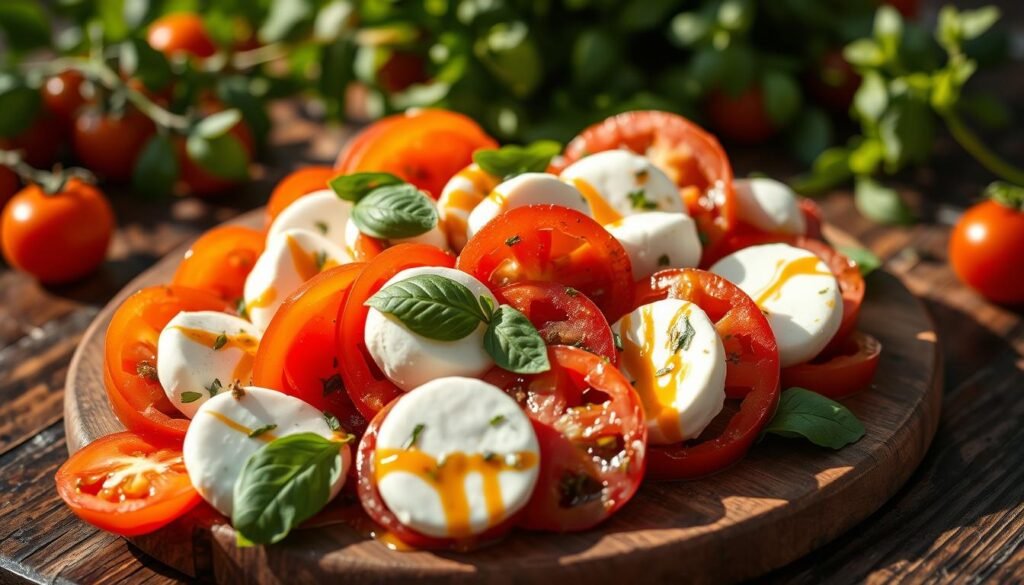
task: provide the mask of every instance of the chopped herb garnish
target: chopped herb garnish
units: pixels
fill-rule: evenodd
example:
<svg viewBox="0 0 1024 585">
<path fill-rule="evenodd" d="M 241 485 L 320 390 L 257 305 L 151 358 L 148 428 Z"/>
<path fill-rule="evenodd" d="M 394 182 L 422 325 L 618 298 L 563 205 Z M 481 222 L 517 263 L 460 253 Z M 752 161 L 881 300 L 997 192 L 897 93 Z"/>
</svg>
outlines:
<svg viewBox="0 0 1024 585">
<path fill-rule="evenodd" d="M 657 260 L 657 265 L 660 267 L 669 266 L 671 262 L 670 257 L 666 254 L 662 254 Z"/>
<path fill-rule="evenodd" d="M 652 210 L 657 208 L 657 205 L 653 202 L 647 200 L 645 190 L 639 188 L 638 190 L 628 193 L 628 197 L 633 208 L 641 210 Z"/>
<path fill-rule="evenodd" d="M 314 253 L 314 259 L 317 272 L 322 271 L 327 262 L 327 253 L 324 251 L 318 251 Z"/>
<path fill-rule="evenodd" d="M 506 245 L 511 247 L 517 244 L 521 241 L 521 237 L 517 234 L 506 239 L 505 242 Z"/>
<path fill-rule="evenodd" d="M 213 350 L 219 350 L 227 344 L 228 340 L 226 334 L 222 333 L 216 337 L 213 344 Z"/>
<path fill-rule="evenodd" d="M 660 377 L 668 374 L 672 372 L 674 368 L 672 365 L 670 365 L 660 369 L 655 372 L 655 377 Z"/>
<path fill-rule="evenodd" d="M 485 451 L 482 456 L 483 460 L 483 461 L 488 462 L 493 461 L 496 456 L 494 452 L 490 451 Z"/>
<path fill-rule="evenodd" d="M 567 295 L 571 297 L 575 297 L 579 295 L 579 291 L 573 287 L 567 286 L 564 290 Z"/>
<path fill-rule="evenodd" d="M 186 404 L 194 402 L 203 397 L 199 392 L 187 391 L 181 393 L 180 398 L 181 403 Z"/>
<path fill-rule="evenodd" d="M 824 288 L 818 291 L 819 296 L 820 295 L 823 295 L 827 293 L 828 292 L 828 288 Z"/>
<path fill-rule="evenodd" d="M 314 224 L 317 229 L 321 234 L 326 235 L 329 229 L 328 223 L 321 221 L 316 221 Z"/>
<path fill-rule="evenodd" d="M 649 174 L 648 170 L 644 169 L 635 172 L 634 175 L 638 183 L 642 184 L 646 182 L 648 178 Z"/>
<path fill-rule="evenodd" d="M 241 318 L 248 320 L 249 317 L 247 304 L 244 297 L 238 299 L 236 303 L 236 311 Z"/>
<path fill-rule="evenodd" d="M 278 425 L 271 423 L 262 426 L 254 429 L 249 432 L 248 435 L 250 438 L 254 438 L 276 429 Z"/>
<path fill-rule="evenodd" d="M 417 423 L 413 429 L 412 433 L 403 446 L 404 449 L 408 450 L 417 445 L 418 440 L 420 436 L 425 429 L 425 425 L 421 423 Z"/>
<path fill-rule="evenodd" d="M 688 350 L 696 333 L 687 315 L 683 315 L 682 332 L 679 325 L 678 321 L 670 334 L 671 345 L 673 353 L 682 350 Z"/>
<path fill-rule="evenodd" d="M 237 379 L 230 384 L 229 389 L 233 398 L 239 400 L 245 396 L 245 392 Z"/>
<path fill-rule="evenodd" d="M 325 411 L 323 414 L 325 420 L 331 430 L 335 432 L 341 430 L 341 425 L 339 420 L 336 416 L 329 412 Z"/>
<path fill-rule="evenodd" d="M 215 378 L 211 384 L 205 388 L 211 397 L 217 395 L 223 388 L 222 384 L 219 378 Z"/>
<path fill-rule="evenodd" d="M 490 421 L 490 426 L 496 426 L 506 421 L 506 417 L 500 414 L 493 417 Z"/>
<path fill-rule="evenodd" d="M 345 390 L 344 384 L 340 374 L 336 373 L 328 378 L 321 379 L 322 387 L 322 392 L 324 396 L 334 393 L 341 392 Z"/>
<path fill-rule="evenodd" d="M 617 351 L 623 351 L 624 348 L 621 336 L 617 333 L 613 332 L 613 336 L 614 346 Z"/>
<path fill-rule="evenodd" d="M 604 489 L 604 484 L 587 474 L 566 472 L 562 477 L 559 483 L 560 500 L 559 505 L 563 508 L 571 508 L 586 504 L 592 501 L 600 499 Z"/>
<path fill-rule="evenodd" d="M 139 376 L 150 381 L 158 381 L 157 368 L 147 360 L 143 360 L 138 362 L 136 367 L 136 371 Z"/>
</svg>

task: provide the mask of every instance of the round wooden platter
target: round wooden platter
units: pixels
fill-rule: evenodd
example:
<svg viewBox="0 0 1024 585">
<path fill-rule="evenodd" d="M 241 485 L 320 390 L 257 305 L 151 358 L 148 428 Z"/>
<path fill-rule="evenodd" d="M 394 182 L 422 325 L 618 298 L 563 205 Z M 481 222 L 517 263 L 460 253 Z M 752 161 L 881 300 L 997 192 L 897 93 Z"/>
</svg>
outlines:
<svg viewBox="0 0 1024 585">
<path fill-rule="evenodd" d="M 281 543 L 269 547 L 237 548 L 232 528 L 205 506 L 154 534 L 130 539 L 142 551 L 189 575 L 224 582 L 296 583 L 335 580 L 346 583 L 404 582 L 414 578 L 432 582 L 473 581 L 500 583 L 585 579 L 590 583 L 613 582 L 730 582 L 760 575 L 809 553 L 866 518 L 902 486 L 926 452 L 938 424 L 941 396 L 941 366 L 935 329 L 925 307 L 893 275 L 881 271 L 871 275 L 859 326 L 879 339 L 885 348 L 873 387 L 843 402 L 864 422 L 866 436 L 857 443 L 835 452 L 805 442 L 771 437 L 755 447 L 742 462 L 715 476 L 691 482 L 647 483 L 624 509 L 599 528 L 578 534 L 545 534 L 516 532 L 497 545 L 469 553 L 429 552 L 394 552 L 344 523 L 297 531 Z M 103 386 L 102 363 L 103 337 L 113 311 L 125 297 L 141 287 L 168 282 L 181 255 L 175 252 L 135 279 L 101 312 L 86 333 L 71 363 L 66 386 L 65 421 L 69 450 L 74 451 L 98 437 L 123 429 L 108 406 Z M 261 209 L 238 218 L 234 223 L 261 226 Z M 832 229 L 830 239 L 841 242 L 850 239 Z"/>
</svg>

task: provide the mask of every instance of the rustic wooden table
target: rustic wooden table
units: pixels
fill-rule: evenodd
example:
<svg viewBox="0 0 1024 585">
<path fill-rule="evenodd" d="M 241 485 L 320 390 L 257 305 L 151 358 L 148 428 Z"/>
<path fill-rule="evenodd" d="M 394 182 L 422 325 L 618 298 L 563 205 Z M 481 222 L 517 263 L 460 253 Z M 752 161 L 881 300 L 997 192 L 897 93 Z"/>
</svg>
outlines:
<svg viewBox="0 0 1024 585">
<path fill-rule="evenodd" d="M 901 277 L 926 302 L 936 320 L 945 363 L 946 384 L 942 420 L 931 450 L 906 486 L 880 510 L 849 533 L 810 556 L 767 576 L 769 582 L 977 580 L 997 582 L 1024 582 L 1024 394 L 1024 319 L 1021 312 L 990 305 L 959 284 L 945 262 L 949 224 L 959 209 L 976 197 L 990 177 L 949 142 L 939 141 L 933 165 L 900 178 L 903 186 L 919 211 L 923 222 L 909 228 L 883 228 L 863 220 L 852 208 L 849 192 L 835 192 L 821 200 L 829 220 L 856 236 L 885 260 L 885 269 Z M 122 540 L 78 521 L 54 493 L 53 474 L 67 456 L 62 419 L 63 385 L 68 362 L 80 336 L 99 308 L 134 275 L 198 232 L 264 202 L 275 180 L 302 162 L 329 161 L 346 135 L 342 130 L 324 130 L 292 105 L 276 104 L 273 113 L 277 121 L 266 168 L 253 185 L 221 200 L 146 201 L 126 195 L 113 195 L 120 225 L 108 264 L 99 273 L 77 285 L 47 289 L 0 265 L 0 582 L 159 583 L 181 582 L 185 577 L 147 558 Z M 767 162 L 756 152 L 738 152 L 735 163 L 739 176 L 755 170 L 786 175 L 793 167 Z M 1024 160 L 1024 136 L 1017 128 L 995 143 L 999 150 L 1017 162 Z M 999 85 L 1010 104 L 1024 104 L 1024 84 L 1018 67 L 1015 83 Z"/>
</svg>

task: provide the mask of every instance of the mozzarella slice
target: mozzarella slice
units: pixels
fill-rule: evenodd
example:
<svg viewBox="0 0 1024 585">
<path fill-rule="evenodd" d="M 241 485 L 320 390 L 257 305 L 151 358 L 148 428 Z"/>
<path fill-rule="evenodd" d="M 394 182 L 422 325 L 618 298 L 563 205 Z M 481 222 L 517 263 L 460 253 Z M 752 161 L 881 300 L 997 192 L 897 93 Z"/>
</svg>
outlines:
<svg viewBox="0 0 1024 585">
<path fill-rule="evenodd" d="M 468 219 L 471 212 L 499 183 L 499 179 L 482 170 L 476 163 L 472 163 L 452 177 L 444 188 L 438 201 L 438 212 L 449 244 L 453 250 L 460 251 L 467 242 Z"/>
<path fill-rule="evenodd" d="M 370 307 L 364 332 L 364 341 L 371 356 L 384 375 L 401 389 L 408 391 L 436 378 L 448 376 L 461 376 L 476 377 L 481 376 L 493 366 L 493 360 L 483 348 L 483 339 L 486 327 L 483 323 L 470 335 L 455 341 L 438 341 L 421 336 L 409 330 L 395 317 Z M 488 288 L 470 275 L 456 269 L 439 267 L 422 267 L 404 270 L 393 277 L 382 288 L 418 275 L 433 274 L 448 278 L 464 285 L 477 297 L 486 296 L 498 305 Z"/>
<path fill-rule="evenodd" d="M 734 181 L 737 205 L 737 216 L 744 222 L 765 232 L 799 235 L 803 235 L 806 229 L 804 216 L 800 209 L 796 194 L 787 185 L 769 178 L 751 178 Z"/>
<path fill-rule="evenodd" d="M 695 223 L 690 217 L 680 213 L 658 212 L 649 212 L 625 217 L 604 227 L 618 240 L 629 255 L 635 280 L 643 279 L 660 270 L 668 268 L 696 267 L 700 261 L 702 249 Z"/>
<path fill-rule="evenodd" d="M 426 535 L 438 537 L 466 537 L 482 533 L 513 515 L 529 501 L 538 477 L 540 452 L 537 438 L 529 420 L 514 400 L 498 388 L 476 379 L 450 377 L 437 379 L 415 389 L 399 398 L 380 426 L 374 457 L 374 474 L 382 500 L 402 523 Z"/>
<path fill-rule="evenodd" d="M 709 270 L 733 282 L 753 299 L 766 315 L 777 340 L 781 365 L 784 367 L 811 360 L 826 346 L 839 328 L 842 318 L 842 298 L 836 279 L 823 262 L 811 252 L 785 244 L 769 244 L 742 249 L 718 261 Z"/>
<path fill-rule="evenodd" d="M 317 233 L 301 229 L 287 229 L 271 239 L 247 278 L 244 289 L 245 306 L 251 322 L 260 330 L 264 330 L 279 307 L 287 297 L 305 282 L 323 270 L 352 261 L 344 249 Z"/>
<path fill-rule="evenodd" d="M 620 369 L 633 384 L 642 400 L 647 417 L 649 441 L 654 444 L 670 444 L 697 437 L 722 409 L 725 398 L 726 359 L 723 344 L 713 324 L 704 312 L 695 304 L 680 299 L 665 299 L 640 307 L 621 319 L 612 329 L 619 334 L 623 350 L 620 355 Z"/>
<path fill-rule="evenodd" d="M 349 221 L 353 205 L 337 196 L 332 190 L 326 189 L 309 194 L 298 199 L 281 211 L 268 230 L 267 239 L 268 243 L 289 229 L 301 229 L 318 233 L 338 246 L 348 250 L 346 239 L 346 227 Z"/>
<path fill-rule="evenodd" d="M 678 188 L 668 176 L 648 159 L 627 150 L 610 150 L 592 154 L 581 159 L 563 170 L 560 177 L 581 191 L 593 210 L 593 218 L 603 225 L 615 222 L 623 217 L 648 211 L 685 212 Z"/>
<path fill-rule="evenodd" d="M 192 418 L 201 405 L 236 381 L 241 384 L 250 384 L 252 375 L 253 360 L 259 344 L 260 331 L 250 323 L 238 317 L 224 313 L 208 311 L 178 313 L 163 329 L 158 339 L 157 372 L 158 379 L 171 403 L 187 417 Z"/>
<path fill-rule="evenodd" d="M 293 434 L 309 432 L 328 438 L 336 437 L 321 412 L 299 399 L 277 391 L 256 387 L 245 387 L 235 395 L 230 391 L 220 394 L 205 402 L 195 415 L 186 433 L 183 446 L 183 460 L 191 481 L 200 496 L 218 511 L 230 518 L 234 507 L 234 487 L 245 463 L 261 447 L 277 438 Z M 337 495 L 343 485 L 351 460 L 348 444 L 341 446 L 342 468 L 338 478 L 331 486 L 331 498 Z M 255 436 L 249 436 L 258 429 L 266 429 Z"/>
<path fill-rule="evenodd" d="M 477 205 L 469 215 L 467 235 L 470 239 L 488 223 L 503 212 L 520 207 L 537 204 L 552 204 L 573 209 L 589 216 L 591 215 L 590 207 L 580 192 L 574 187 L 560 181 L 556 176 L 545 173 L 523 173 L 496 186 L 492 192 Z"/>
</svg>

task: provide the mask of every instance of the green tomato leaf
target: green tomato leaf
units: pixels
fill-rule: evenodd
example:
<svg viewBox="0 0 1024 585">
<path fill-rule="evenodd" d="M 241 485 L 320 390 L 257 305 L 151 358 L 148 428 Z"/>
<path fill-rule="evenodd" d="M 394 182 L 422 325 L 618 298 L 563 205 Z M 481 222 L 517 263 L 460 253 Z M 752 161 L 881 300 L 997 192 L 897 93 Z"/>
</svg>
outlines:
<svg viewBox="0 0 1024 585">
<path fill-rule="evenodd" d="M 959 17 L 960 27 L 960 34 L 963 40 L 971 40 L 979 37 L 986 32 L 1000 19 L 1001 15 L 1000 9 L 996 6 L 987 6 L 972 10 L 966 10 L 960 13 Z"/>
<path fill-rule="evenodd" d="M 310 0 L 270 0 L 269 5 L 269 10 L 258 32 L 259 39 L 265 43 L 279 42 L 297 36 L 299 32 L 312 26 L 316 12 L 316 5 Z"/>
<path fill-rule="evenodd" d="M 338 479 L 342 469 L 341 444 L 314 433 L 297 433 L 276 439 L 261 448 L 247 460 L 235 484 L 234 493 L 235 506 L 232 516 L 232 523 L 243 543 L 270 544 L 280 541 L 294 528 L 321 510 L 330 498 L 331 485 Z"/>
<path fill-rule="evenodd" d="M 833 128 L 831 119 L 824 111 L 816 107 L 802 109 L 794 124 L 788 138 L 791 151 L 805 164 L 811 164 L 833 141 Z"/>
<path fill-rule="evenodd" d="M 473 155 L 473 160 L 480 168 L 494 177 L 505 178 L 528 172 L 545 172 L 552 158 L 560 152 L 562 147 L 558 142 L 547 140 L 533 142 L 527 146 L 508 145 L 499 149 L 487 149 L 477 150 Z"/>
<path fill-rule="evenodd" d="M 519 311 L 507 305 L 501 305 L 494 313 L 484 337 L 484 348 L 499 367 L 515 373 L 530 374 L 548 371 L 550 366 L 545 342 L 531 322 Z"/>
<path fill-rule="evenodd" d="M 883 186 L 867 176 L 860 176 L 856 182 L 854 205 L 862 215 L 876 222 L 889 225 L 912 223 L 913 215 L 903 200 L 895 190 Z"/>
<path fill-rule="evenodd" d="M 866 124 L 875 124 L 886 110 L 889 101 L 888 90 L 882 76 L 875 72 L 869 71 L 863 75 L 862 82 L 854 96 L 853 103 L 853 108 L 855 112 Z"/>
<path fill-rule="evenodd" d="M 870 68 L 878 67 L 885 63 L 886 56 L 879 44 L 871 39 L 860 39 L 851 43 L 844 48 L 843 55 L 846 60 L 855 67 Z"/>
<path fill-rule="evenodd" d="M 0 28 L 3 32 L 7 50 L 20 53 L 49 45 L 51 38 L 50 18 L 44 8 L 45 4 L 39 2 L 35 0 L 3 0 L 0 4 Z"/>
<path fill-rule="evenodd" d="M 163 54 L 155 50 L 146 42 L 140 39 L 129 39 L 119 44 L 119 63 L 121 71 L 125 75 L 139 79 L 149 90 L 158 91 L 166 87 L 173 77 L 171 66 Z"/>
<path fill-rule="evenodd" d="M 811 172 L 796 179 L 791 183 L 792 188 L 801 194 L 810 195 L 817 194 L 836 186 L 851 177 L 850 162 L 850 150 L 844 147 L 835 147 L 824 150 L 815 160 Z"/>
<path fill-rule="evenodd" d="M 228 180 L 243 180 L 248 178 L 248 172 L 249 154 L 239 139 L 230 134 L 224 134 L 211 139 L 203 136 L 194 130 L 188 137 L 186 143 L 186 154 L 206 172 L 216 177 Z"/>
<path fill-rule="evenodd" d="M 15 136 L 30 126 L 33 122 L 41 106 L 41 99 L 38 91 L 28 86 L 24 79 L 8 73 L 0 73 L 0 137 L 10 137 Z"/>
<path fill-rule="evenodd" d="M 382 289 L 366 301 L 366 305 L 393 316 L 411 331 L 426 338 L 442 341 L 455 341 L 470 335 L 480 324 L 487 319 L 476 296 L 465 285 L 440 275 L 424 274 L 394 283 Z"/>
<path fill-rule="evenodd" d="M 895 172 L 907 164 L 926 160 L 931 151 L 934 133 L 935 119 L 928 104 L 914 99 L 904 98 L 893 102 L 878 124 L 879 134 L 884 148 L 887 171 L 891 173 Z"/>
<path fill-rule="evenodd" d="M 684 47 L 693 46 L 705 38 L 710 30 L 711 24 L 706 17 L 699 13 L 693 12 L 684 12 L 677 15 L 671 20 L 669 32 L 671 40 L 675 41 L 675 43 Z"/>
<path fill-rule="evenodd" d="M 575 83 L 578 87 L 593 87 L 607 80 L 608 76 L 615 70 L 619 62 L 620 51 L 616 37 L 604 30 L 597 28 L 583 30 L 578 36 L 573 46 L 571 58 L 573 78 Z"/>
<path fill-rule="evenodd" d="M 866 276 L 881 267 L 882 263 L 881 259 L 871 251 L 865 248 L 848 246 L 841 246 L 836 249 L 851 260 L 855 262 L 862 276 Z"/>
<path fill-rule="evenodd" d="M 133 173 L 132 181 L 135 192 L 156 197 L 165 197 L 170 195 L 179 172 L 178 163 L 171 141 L 166 136 L 158 134 L 148 141 L 137 159 Z"/>
<path fill-rule="evenodd" d="M 750 87 L 755 79 L 757 72 L 757 60 L 752 49 L 748 45 L 733 44 L 720 52 L 721 58 L 721 67 L 718 80 L 723 88 L 730 96 L 737 97 Z"/>
<path fill-rule="evenodd" d="M 776 413 L 763 432 L 789 438 L 804 438 L 819 446 L 838 450 L 861 439 L 865 433 L 865 429 L 856 416 L 841 404 L 816 393 L 802 388 L 795 387 L 786 390 L 782 393 Z"/>
<path fill-rule="evenodd" d="M 874 174 L 885 155 L 885 146 L 877 139 L 864 139 L 850 154 L 849 159 L 849 168 L 855 175 L 870 175 Z"/>
<path fill-rule="evenodd" d="M 874 36 L 887 59 L 891 59 L 896 56 L 901 42 L 903 31 L 903 19 L 899 12 L 891 6 L 883 4 L 876 11 L 873 29 Z"/>
<path fill-rule="evenodd" d="M 382 172 L 360 172 L 347 175 L 338 176 L 328 181 L 328 185 L 341 199 L 355 203 L 359 201 L 371 192 L 379 188 L 391 185 L 398 185 L 406 183 L 401 179 L 393 174 Z"/>
<path fill-rule="evenodd" d="M 800 110 L 802 103 L 802 95 L 800 87 L 790 74 L 777 71 L 766 71 L 762 79 L 765 108 L 768 115 L 778 128 L 787 126 Z"/>
<path fill-rule="evenodd" d="M 262 147 L 265 143 L 271 127 L 271 123 L 263 102 L 254 90 L 257 80 L 250 80 L 243 76 L 237 75 L 220 79 L 217 85 L 217 96 L 226 104 L 232 108 L 239 110 L 247 126 L 252 130 L 256 143 Z"/>
<path fill-rule="evenodd" d="M 398 239 L 414 237 L 430 231 L 437 225 L 438 217 L 435 205 L 429 197 L 411 184 L 380 186 L 358 201 L 352 211 L 352 218 L 359 230 L 363 233 L 377 238 L 390 239 Z"/>
<path fill-rule="evenodd" d="M 529 34 L 529 26 L 521 21 L 500 22 L 491 27 L 486 34 L 479 38 L 474 45 L 474 52 L 482 64 L 506 87 L 518 98 L 526 97 L 534 91 L 542 79 L 544 67 L 539 49 Z"/>
<path fill-rule="evenodd" d="M 236 109 L 228 109 L 210 115 L 204 118 L 197 123 L 193 129 L 192 133 L 208 140 L 215 139 L 224 136 L 236 125 L 241 121 L 242 117 L 240 111 Z"/>
</svg>

